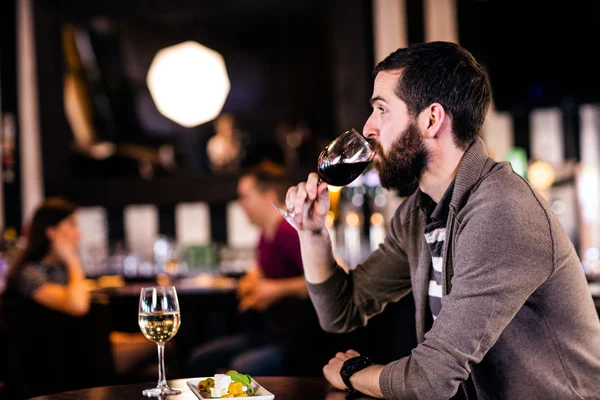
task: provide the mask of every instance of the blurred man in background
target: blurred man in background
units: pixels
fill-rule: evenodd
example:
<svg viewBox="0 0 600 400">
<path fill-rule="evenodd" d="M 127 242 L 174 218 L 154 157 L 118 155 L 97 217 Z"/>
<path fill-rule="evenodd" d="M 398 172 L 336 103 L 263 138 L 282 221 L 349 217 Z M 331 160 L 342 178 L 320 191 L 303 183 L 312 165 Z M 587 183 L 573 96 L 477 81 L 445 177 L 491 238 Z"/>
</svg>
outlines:
<svg viewBox="0 0 600 400">
<path fill-rule="evenodd" d="M 305 323 L 301 315 L 311 310 L 304 276 L 298 236 L 296 230 L 286 222 L 272 206 L 272 202 L 281 206 L 289 184 L 283 169 L 276 164 L 265 162 L 244 174 L 238 182 L 238 199 L 249 220 L 261 230 L 255 263 L 240 281 L 238 287 L 239 309 L 249 321 L 250 331 L 233 336 L 222 338 L 203 344 L 194 351 L 188 363 L 188 376 L 211 376 L 218 369 L 234 369 L 240 372 L 258 376 L 269 376 L 284 375 L 287 363 L 286 358 L 297 334 Z M 318 328 L 315 315 L 313 326 Z"/>
</svg>

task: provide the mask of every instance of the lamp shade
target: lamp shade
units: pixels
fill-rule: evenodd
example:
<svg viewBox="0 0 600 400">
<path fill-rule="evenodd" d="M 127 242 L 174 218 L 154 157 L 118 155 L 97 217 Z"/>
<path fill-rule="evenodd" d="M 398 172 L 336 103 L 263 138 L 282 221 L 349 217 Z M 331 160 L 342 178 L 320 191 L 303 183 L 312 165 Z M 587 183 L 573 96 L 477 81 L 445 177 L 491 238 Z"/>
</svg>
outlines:
<svg viewBox="0 0 600 400">
<path fill-rule="evenodd" d="M 217 117 L 220 113 L 230 90 L 230 83 L 224 61 L 221 55 L 215 51 L 193 41 L 188 41 L 159 50 L 151 63 L 147 76 L 147 83 L 153 100 L 159 112 L 168 118 L 185 127 L 193 127 L 209 121 Z"/>
</svg>

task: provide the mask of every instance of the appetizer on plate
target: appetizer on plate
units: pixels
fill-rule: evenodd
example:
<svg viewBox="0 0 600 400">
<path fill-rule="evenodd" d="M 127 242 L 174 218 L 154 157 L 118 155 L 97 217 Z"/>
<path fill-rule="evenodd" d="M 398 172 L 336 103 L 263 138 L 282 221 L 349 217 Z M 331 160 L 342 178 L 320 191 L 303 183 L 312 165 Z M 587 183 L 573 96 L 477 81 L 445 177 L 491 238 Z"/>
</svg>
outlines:
<svg viewBox="0 0 600 400">
<path fill-rule="evenodd" d="M 252 385 L 252 377 L 247 374 L 242 374 L 230 369 L 226 374 L 216 374 L 212 377 L 201 380 L 198 384 L 198 391 L 209 394 L 211 398 L 232 398 L 253 396 L 255 395 L 255 391 Z"/>
</svg>

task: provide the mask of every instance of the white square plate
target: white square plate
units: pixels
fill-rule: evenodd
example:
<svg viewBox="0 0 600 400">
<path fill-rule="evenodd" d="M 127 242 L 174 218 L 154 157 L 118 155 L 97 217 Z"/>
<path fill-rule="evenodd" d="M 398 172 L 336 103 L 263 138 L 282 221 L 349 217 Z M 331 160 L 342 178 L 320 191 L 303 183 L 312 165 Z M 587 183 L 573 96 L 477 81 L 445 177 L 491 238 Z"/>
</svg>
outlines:
<svg viewBox="0 0 600 400">
<path fill-rule="evenodd" d="M 263 387 L 257 382 L 253 378 L 252 382 L 252 386 L 256 392 L 255 396 L 249 396 L 245 398 L 255 400 L 272 400 L 275 396 L 270 392 Z M 198 389 L 198 383 L 203 380 L 208 378 L 201 377 L 203 378 L 198 378 L 187 381 L 187 384 L 192 391 L 199 399 L 204 400 L 212 399 L 210 396 L 204 397 Z"/>
</svg>

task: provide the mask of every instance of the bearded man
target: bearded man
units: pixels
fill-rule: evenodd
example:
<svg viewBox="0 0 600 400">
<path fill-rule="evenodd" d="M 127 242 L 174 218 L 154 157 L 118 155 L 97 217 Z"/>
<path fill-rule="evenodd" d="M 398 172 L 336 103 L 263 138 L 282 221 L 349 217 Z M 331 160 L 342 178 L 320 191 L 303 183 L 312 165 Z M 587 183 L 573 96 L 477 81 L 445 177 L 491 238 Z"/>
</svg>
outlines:
<svg viewBox="0 0 600 400">
<path fill-rule="evenodd" d="M 350 273 L 338 267 L 331 253 L 331 244 L 324 222 L 330 203 L 326 184 L 319 184 L 316 173 L 287 192 L 286 207 L 294 212 L 309 293 L 322 327 L 329 332 L 346 332 L 367 324 L 370 317 L 382 312 L 386 305 L 412 293 L 416 307 L 417 346 L 411 355 L 381 366 L 352 350 L 336 354 L 323 369 L 325 377 L 336 388 L 388 399 L 445 399 L 469 396 L 485 399 L 600 399 L 600 325 L 577 253 L 549 204 L 504 162 L 497 162 L 488 157 L 483 141 L 478 136 L 491 99 L 489 81 L 481 65 L 464 48 L 448 42 L 430 42 L 399 49 L 376 66 L 371 113 L 362 132 L 376 147 L 375 163 L 383 187 L 393 189 L 412 182 L 420 187 L 400 205 L 391 221 L 385 242 Z"/>
</svg>

